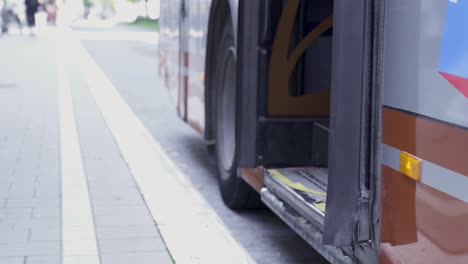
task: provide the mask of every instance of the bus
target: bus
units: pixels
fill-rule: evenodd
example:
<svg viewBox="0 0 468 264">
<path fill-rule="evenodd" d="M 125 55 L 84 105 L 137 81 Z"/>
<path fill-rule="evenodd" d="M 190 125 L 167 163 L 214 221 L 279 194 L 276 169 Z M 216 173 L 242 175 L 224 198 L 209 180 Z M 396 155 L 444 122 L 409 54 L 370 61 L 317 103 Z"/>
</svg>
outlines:
<svg viewBox="0 0 468 264">
<path fill-rule="evenodd" d="M 235 210 L 257 207 L 264 203 L 316 250 L 332 263 L 468 263 L 468 34 L 464 27 L 468 22 L 468 2 L 463 0 L 354 0 L 270 0 L 258 1 L 236 0 L 161 0 L 159 72 L 177 108 L 178 115 L 198 132 L 212 149 L 218 165 L 220 194 L 226 205 Z"/>
</svg>

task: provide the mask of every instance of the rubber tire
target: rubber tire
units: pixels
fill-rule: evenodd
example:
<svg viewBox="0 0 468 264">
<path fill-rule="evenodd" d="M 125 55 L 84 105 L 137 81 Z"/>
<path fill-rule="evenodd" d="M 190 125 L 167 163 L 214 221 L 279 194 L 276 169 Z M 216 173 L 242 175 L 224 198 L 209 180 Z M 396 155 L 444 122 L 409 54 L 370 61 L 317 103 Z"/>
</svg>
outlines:
<svg viewBox="0 0 468 264">
<path fill-rule="evenodd" d="M 230 51 L 235 50 L 233 29 L 232 22 L 230 15 L 226 15 L 223 23 L 222 32 L 220 35 L 218 48 L 215 61 L 215 88 L 214 95 L 215 109 L 213 118 L 215 134 L 215 152 L 218 170 L 218 179 L 220 191 L 223 200 L 226 205 L 233 210 L 250 209 L 260 208 L 261 204 L 260 195 L 240 177 L 239 170 L 237 167 L 237 140 L 234 140 L 234 155 L 232 163 L 228 166 L 223 166 L 223 160 L 221 156 L 224 150 L 220 141 L 222 140 L 222 128 L 223 118 L 222 109 L 226 107 L 223 103 L 223 93 L 226 92 L 223 85 L 225 72 L 225 62 L 226 54 Z M 237 114 L 236 112 L 233 122 L 237 123 Z M 235 123 L 232 127 L 236 128 Z M 234 92 L 237 97 L 237 91 Z M 236 100 L 235 96 L 232 100 Z M 235 111 L 237 111 L 237 105 Z"/>
</svg>

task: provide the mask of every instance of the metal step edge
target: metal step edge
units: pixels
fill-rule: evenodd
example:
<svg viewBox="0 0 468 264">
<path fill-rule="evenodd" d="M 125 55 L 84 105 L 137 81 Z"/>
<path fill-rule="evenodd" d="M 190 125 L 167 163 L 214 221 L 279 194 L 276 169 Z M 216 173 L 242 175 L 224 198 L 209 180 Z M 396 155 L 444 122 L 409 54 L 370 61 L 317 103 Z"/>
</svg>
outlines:
<svg viewBox="0 0 468 264">
<path fill-rule="evenodd" d="M 355 263 L 350 257 L 346 255 L 342 249 L 337 247 L 324 245 L 322 244 L 323 234 L 321 230 L 315 225 L 302 216 L 292 208 L 279 199 L 276 195 L 266 188 L 261 189 L 261 198 L 264 204 L 265 204 L 278 216 L 321 255 L 332 264 L 351 264 Z"/>
<path fill-rule="evenodd" d="M 265 182 L 264 184 L 267 189 L 297 211 L 297 212 L 303 216 L 309 221 L 313 223 L 323 232 L 324 220 L 325 214 L 317 208 L 306 201 L 303 197 L 274 177 L 268 174 L 268 171 L 265 176 Z"/>
</svg>

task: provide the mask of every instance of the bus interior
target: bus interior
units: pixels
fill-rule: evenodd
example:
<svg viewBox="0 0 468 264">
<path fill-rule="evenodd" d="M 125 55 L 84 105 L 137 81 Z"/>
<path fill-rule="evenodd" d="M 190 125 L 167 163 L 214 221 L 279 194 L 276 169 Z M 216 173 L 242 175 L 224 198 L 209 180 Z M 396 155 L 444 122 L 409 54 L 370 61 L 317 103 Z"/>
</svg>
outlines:
<svg viewBox="0 0 468 264">
<path fill-rule="evenodd" d="M 287 222 L 286 215 L 276 208 L 275 199 L 279 199 L 324 232 L 324 242 L 350 244 L 357 220 L 352 217 L 359 209 L 363 214 L 358 220 L 370 219 L 370 198 L 368 194 L 372 184 L 369 175 L 375 172 L 374 143 L 378 130 L 379 102 L 380 95 L 372 91 L 373 69 L 372 36 L 368 26 L 373 23 L 365 11 L 369 9 L 364 2 L 352 5 L 343 1 L 318 0 L 314 1 L 279 1 L 267 7 L 272 21 L 264 15 L 260 24 L 260 31 L 270 28 L 271 35 L 260 33 L 260 45 L 259 70 L 264 70 L 268 80 L 259 79 L 257 140 L 256 149 L 256 164 L 265 168 L 264 187 L 261 194 L 263 201 Z M 367 231 L 361 233 L 363 239 L 368 239 L 371 235 Z M 348 230 L 346 235 L 342 236 L 341 230 Z M 286 46 L 286 52 L 282 52 L 282 46 Z M 288 14 L 294 19 L 288 21 Z M 332 16 L 338 11 L 340 16 Z M 292 24 L 292 30 L 287 30 Z M 284 44 L 285 38 L 289 43 Z M 367 230 L 368 226 L 361 229 Z"/>
<path fill-rule="evenodd" d="M 288 200 L 292 206 L 310 221 L 316 221 L 323 227 L 326 208 L 326 201 L 328 182 L 328 161 L 330 114 L 330 105 L 332 65 L 332 41 L 333 29 L 330 24 L 327 29 L 313 40 L 295 66 L 288 83 L 288 100 L 291 104 L 285 105 L 275 100 L 284 102 L 285 98 L 269 98 L 270 105 L 267 110 L 267 115 L 274 119 L 289 119 L 292 126 L 304 128 L 291 130 L 295 132 L 303 130 L 303 135 L 296 137 L 303 142 L 289 142 L 290 151 L 294 157 L 298 154 L 302 156 L 297 167 L 290 167 L 292 164 L 279 164 L 286 166 L 273 167 L 266 170 L 265 184 L 269 190 L 276 190 L 275 194 L 283 200 Z M 292 33 L 289 54 L 293 52 L 308 35 L 333 13 L 333 1 L 321 0 L 317 1 L 301 1 Z M 274 91 L 266 96 L 275 96 Z M 308 150 L 303 151 L 302 146 Z M 297 138 L 292 136 L 291 140 Z M 306 142 L 301 140 L 307 138 Z"/>
</svg>

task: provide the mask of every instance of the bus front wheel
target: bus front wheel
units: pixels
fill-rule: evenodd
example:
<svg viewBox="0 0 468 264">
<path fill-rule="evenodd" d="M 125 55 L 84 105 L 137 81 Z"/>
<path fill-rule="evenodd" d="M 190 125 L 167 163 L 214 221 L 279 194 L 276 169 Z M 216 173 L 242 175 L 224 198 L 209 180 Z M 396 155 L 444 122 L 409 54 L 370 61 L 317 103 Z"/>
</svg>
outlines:
<svg viewBox="0 0 468 264">
<path fill-rule="evenodd" d="M 215 150 L 217 160 L 219 176 L 219 184 L 222 197 L 225 204 L 232 209 L 244 209 L 257 208 L 261 205 L 259 194 L 244 181 L 240 176 L 240 171 L 237 167 L 237 113 L 236 115 L 237 107 L 237 61 L 232 22 L 229 15 L 224 16 L 224 24 L 219 39 L 215 63 L 215 85 L 214 100 L 215 104 L 214 119 L 216 143 Z"/>
</svg>

